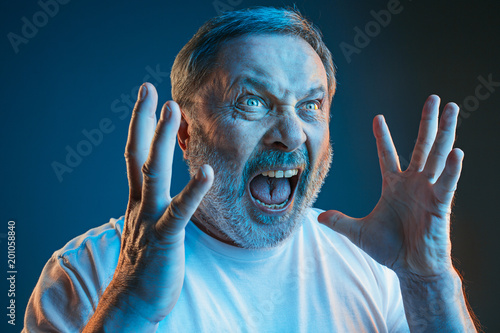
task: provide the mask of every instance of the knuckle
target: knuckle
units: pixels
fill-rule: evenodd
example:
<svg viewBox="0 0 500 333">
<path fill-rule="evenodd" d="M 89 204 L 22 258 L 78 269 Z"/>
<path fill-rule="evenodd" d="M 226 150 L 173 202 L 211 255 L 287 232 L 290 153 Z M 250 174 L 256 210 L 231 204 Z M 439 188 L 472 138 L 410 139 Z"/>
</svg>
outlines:
<svg viewBox="0 0 500 333">
<path fill-rule="evenodd" d="M 429 138 L 423 138 L 419 137 L 418 139 L 417 137 L 417 145 L 421 146 L 422 148 L 426 148 L 431 147 L 433 143 L 432 142 Z"/>
<path fill-rule="evenodd" d="M 147 106 L 149 104 L 144 102 L 146 101 L 137 101 L 132 112 L 133 117 L 138 117 L 136 116 L 151 118 L 151 119 L 155 119 L 155 112 L 151 112 Z"/>
<path fill-rule="evenodd" d="M 157 223 L 154 228 L 154 234 L 157 239 L 164 241 L 167 239 L 172 240 L 172 236 L 173 237 L 181 232 L 180 225 L 188 218 L 186 213 L 180 205 L 170 204 L 166 211 L 164 217 L 160 218 L 161 223 Z"/>
<path fill-rule="evenodd" d="M 448 154 L 440 150 L 436 150 L 434 153 L 434 156 L 438 158 L 443 158 L 447 157 Z"/>
<path fill-rule="evenodd" d="M 379 155 L 380 153 L 380 158 L 385 161 L 389 160 L 392 156 L 392 152 L 390 150 L 383 148 L 385 149 L 381 149 Z"/>
<path fill-rule="evenodd" d="M 158 172 L 151 167 L 150 163 L 146 163 L 142 166 L 141 171 L 142 173 L 145 181 L 148 181 L 153 179 L 157 177 L 158 176 Z"/>
<path fill-rule="evenodd" d="M 437 174 L 433 171 L 428 171 L 426 174 L 427 178 L 430 179 L 434 179 L 436 175 Z"/>
<path fill-rule="evenodd" d="M 134 150 L 131 149 L 133 148 L 127 147 L 124 153 L 124 157 L 127 162 L 135 161 L 137 157 L 137 155 Z"/>
<path fill-rule="evenodd" d="M 188 214 L 187 210 L 185 205 L 180 203 L 175 198 L 169 206 L 168 211 L 168 216 L 170 219 L 177 220 L 182 220 L 186 218 Z"/>
<path fill-rule="evenodd" d="M 149 149 L 138 149 L 135 147 L 130 146 L 132 145 L 127 145 L 124 154 L 126 161 L 139 161 L 147 156 Z"/>
<path fill-rule="evenodd" d="M 152 234 L 156 241 L 160 242 L 159 244 L 164 245 L 162 246 L 169 245 L 173 245 L 178 244 L 183 242 L 184 238 L 184 233 L 180 230 L 175 230 L 175 228 L 172 228 L 172 225 L 167 223 L 168 224 L 157 224 L 153 227 Z"/>
</svg>

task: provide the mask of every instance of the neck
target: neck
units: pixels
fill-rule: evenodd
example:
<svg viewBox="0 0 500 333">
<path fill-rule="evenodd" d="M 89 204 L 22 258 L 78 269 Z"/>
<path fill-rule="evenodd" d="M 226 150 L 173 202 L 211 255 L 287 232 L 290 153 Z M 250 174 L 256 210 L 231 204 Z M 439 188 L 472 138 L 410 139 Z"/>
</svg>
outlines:
<svg viewBox="0 0 500 333">
<path fill-rule="evenodd" d="M 201 217 L 197 210 L 197 212 L 191 217 L 191 221 L 202 231 L 206 234 L 220 241 L 233 246 L 240 247 L 241 247 L 228 237 L 224 234 L 221 231 Z"/>
</svg>

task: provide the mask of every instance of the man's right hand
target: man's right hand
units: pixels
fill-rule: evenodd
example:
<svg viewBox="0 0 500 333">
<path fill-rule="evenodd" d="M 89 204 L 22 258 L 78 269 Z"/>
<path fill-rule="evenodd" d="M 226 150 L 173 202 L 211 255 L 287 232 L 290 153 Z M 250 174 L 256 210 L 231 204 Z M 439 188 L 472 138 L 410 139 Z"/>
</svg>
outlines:
<svg viewBox="0 0 500 333">
<path fill-rule="evenodd" d="M 178 300 L 182 288 L 185 270 L 184 241 L 184 228 L 212 184 L 214 176 L 212 168 L 207 165 L 202 166 L 197 174 L 175 198 L 170 197 L 173 157 L 177 133 L 180 125 L 181 113 L 178 104 L 170 100 L 163 106 L 158 124 L 155 115 L 158 97 L 155 87 L 148 82 L 141 86 L 131 120 L 125 154 L 130 191 L 122 238 L 120 255 L 113 279 L 100 300 L 98 308 L 86 328 L 105 327 L 111 313 L 122 319 L 154 326 L 169 314 Z M 125 327 L 132 328 L 136 324 L 121 322 Z M 114 323 L 110 327 L 118 328 Z"/>
</svg>

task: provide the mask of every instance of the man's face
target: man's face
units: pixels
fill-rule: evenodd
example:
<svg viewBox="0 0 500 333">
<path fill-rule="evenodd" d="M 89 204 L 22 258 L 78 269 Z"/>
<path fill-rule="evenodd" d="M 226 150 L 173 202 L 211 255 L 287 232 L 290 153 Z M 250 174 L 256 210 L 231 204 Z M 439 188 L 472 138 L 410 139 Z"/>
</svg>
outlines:
<svg viewBox="0 0 500 333">
<path fill-rule="evenodd" d="M 301 38 L 282 35 L 269 34 L 240 37 L 226 42 L 220 50 L 215 68 L 203 90 L 194 97 L 193 119 L 187 119 L 189 137 L 185 154 L 192 174 L 204 163 L 210 164 L 215 170 L 214 184 L 194 216 L 210 228 L 215 229 L 226 239 L 246 248 L 270 248 L 284 241 L 301 225 L 305 211 L 314 202 L 331 163 L 331 147 L 329 141 L 329 99 L 326 73 L 320 58 L 311 46 Z"/>
</svg>

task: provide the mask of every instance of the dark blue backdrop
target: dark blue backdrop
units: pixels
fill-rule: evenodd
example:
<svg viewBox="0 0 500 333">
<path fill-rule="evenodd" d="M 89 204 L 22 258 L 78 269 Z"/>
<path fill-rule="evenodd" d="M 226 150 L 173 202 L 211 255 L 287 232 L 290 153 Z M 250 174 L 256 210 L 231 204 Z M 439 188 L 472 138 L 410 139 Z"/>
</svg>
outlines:
<svg viewBox="0 0 500 333">
<path fill-rule="evenodd" d="M 127 182 L 123 155 L 131 107 L 127 101 L 135 99 L 138 86 L 146 79 L 157 86 L 161 103 L 170 98 L 169 70 L 176 54 L 203 22 L 221 10 L 231 10 L 257 5 L 293 5 L 292 1 L 239 0 L 129 1 L 58 1 L 58 7 L 45 5 L 53 0 L 3 2 L 0 9 L 1 43 L 1 155 L 0 264 L 2 280 L 0 287 L 0 327 L 14 328 L 7 324 L 7 229 L 9 219 L 16 222 L 16 325 L 12 332 L 21 330 L 25 306 L 44 264 L 53 253 L 73 237 L 124 213 L 127 201 Z M 454 255 L 467 283 L 471 303 L 484 325 L 492 331 L 500 331 L 496 312 L 498 295 L 497 278 L 499 274 L 497 236 L 500 230 L 496 212 L 498 201 L 498 161 L 500 86 L 482 84 L 482 80 L 500 81 L 497 9 L 492 1 L 422 1 L 400 0 L 350 1 L 295 1 L 299 9 L 322 29 L 327 44 L 334 54 L 340 84 L 333 103 L 331 129 L 335 153 L 332 171 L 316 205 L 321 208 L 339 209 L 347 214 L 360 217 L 369 213 L 379 199 L 381 182 L 375 144 L 371 130 L 372 119 L 377 113 L 385 114 L 403 163 L 409 159 L 418 128 L 421 107 L 428 94 L 438 93 L 444 102 L 454 101 L 463 106 L 456 145 L 465 151 L 465 163 L 455 203 L 452 234 Z M 185 164 L 177 150 L 172 193 L 177 193 L 188 180 Z M 53 168 L 54 162 L 66 164 L 68 149 L 80 150 L 84 157 L 71 159 L 69 169 L 58 178 Z M 88 145 L 85 133 L 98 128 L 103 136 Z M 379 17 L 383 24 L 376 22 L 377 13 L 389 7 L 393 10 L 391 17 Z M 355 37 L 367 29 L 367 37 Z"/>
</svg>

